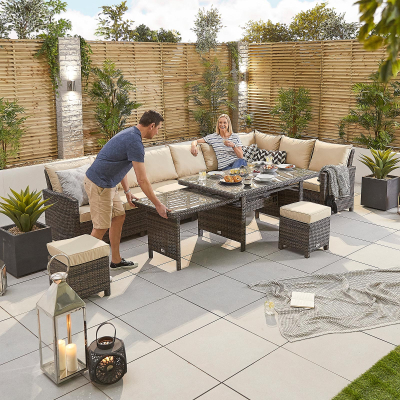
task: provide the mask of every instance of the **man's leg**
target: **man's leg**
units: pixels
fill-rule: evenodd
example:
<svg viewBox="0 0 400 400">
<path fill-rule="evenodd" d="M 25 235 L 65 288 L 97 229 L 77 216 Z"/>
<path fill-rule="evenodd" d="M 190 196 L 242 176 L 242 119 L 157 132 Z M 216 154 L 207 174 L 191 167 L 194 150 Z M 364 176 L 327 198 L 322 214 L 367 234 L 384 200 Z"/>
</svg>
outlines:
<svg viewBox="0 0 400 400">
<path fill-rule="evenodd" d="M 109 231 L 109 235 L 112 255 L 112 259 L 111 259 L 113 263 L 117 264 L 121 262 L 120 249 L 119 250 L 120 245 L 121 235 L 123 224 L 125 219 L 125 215 L 119 215 L 112 218 L 111 226 Z"/>
<path fill-rule="evenodd" d="M 92 236 L 98 239 L 102 240 L 104 236 L 108 229 L 97 229 L 93 228 L 91 233 L 91 237 Z"/>
</svg>

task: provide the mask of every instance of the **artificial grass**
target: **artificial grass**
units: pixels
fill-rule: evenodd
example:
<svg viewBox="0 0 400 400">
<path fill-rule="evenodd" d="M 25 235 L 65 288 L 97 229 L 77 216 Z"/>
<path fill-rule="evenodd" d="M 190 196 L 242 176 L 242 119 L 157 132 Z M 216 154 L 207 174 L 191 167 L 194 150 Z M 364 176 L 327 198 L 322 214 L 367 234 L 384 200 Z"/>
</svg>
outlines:
<svg viewBox="0 0 400 400">
<path fill-rule="evenodd" d="M 400 400 L 400 346 L 397 347 L 387 355 L 380 360 L 362 375 L 352 382 L 331 400 Z"/>
</svg>

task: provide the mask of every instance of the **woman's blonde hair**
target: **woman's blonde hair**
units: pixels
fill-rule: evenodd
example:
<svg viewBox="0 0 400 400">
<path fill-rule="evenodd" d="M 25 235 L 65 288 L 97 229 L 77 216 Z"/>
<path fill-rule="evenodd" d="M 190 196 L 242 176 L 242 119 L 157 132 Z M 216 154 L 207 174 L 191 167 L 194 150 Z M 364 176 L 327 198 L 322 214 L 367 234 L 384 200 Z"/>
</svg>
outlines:
<svg viewBox="0 0 400 400">
<path fill-rule="evenodd" d="M 222 118 L 226 118 L 228 122 L 228 131 L 231 135 L 233 132 L 232 124 L 230 118 L 227 114 L 222 114 L 218 117 L 216 125 L 216 130 L 215 132 L 220 135 L 219 126 L 219 120 Z"/>
</svg>

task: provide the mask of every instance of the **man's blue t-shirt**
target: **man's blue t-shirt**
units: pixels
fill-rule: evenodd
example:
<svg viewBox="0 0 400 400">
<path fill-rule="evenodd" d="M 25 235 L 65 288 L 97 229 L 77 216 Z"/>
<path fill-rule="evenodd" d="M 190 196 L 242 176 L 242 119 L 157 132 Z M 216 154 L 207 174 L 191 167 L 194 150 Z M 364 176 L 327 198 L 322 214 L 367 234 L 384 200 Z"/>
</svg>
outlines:
<svg viewBox="0 0 400 400">
<path fill-rule="evenodd" d="M 132 167 L 132 161 L 139 162 L 144 162 L 144 153 L 145 153 L 140 130 L 136 127 L 129 127 L 116 135 L 108 141 L 98 154 L 95 160 L 85 174 L 93 183 L 102 188 L 113 188 L 120 182 Z"/>
</svg>

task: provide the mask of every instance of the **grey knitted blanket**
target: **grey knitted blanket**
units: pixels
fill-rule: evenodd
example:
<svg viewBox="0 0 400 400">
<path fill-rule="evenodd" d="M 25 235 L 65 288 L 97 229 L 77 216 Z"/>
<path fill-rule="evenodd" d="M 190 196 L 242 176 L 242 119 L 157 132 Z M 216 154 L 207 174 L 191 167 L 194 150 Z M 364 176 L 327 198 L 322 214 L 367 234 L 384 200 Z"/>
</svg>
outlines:
<svg viewBox="0 0 400 400">
<path fill-rule="evenodd" d="M 348 167 L 346 166 L 328 165 L 323 167 L 320 172 L 327 172 L 328 176 L 328 195 L 334 195 L 335 200 L 339 198 L 349 196 L 350 194 L 350 181 Z"/>
<path fill-rule="evenodd" d="M 391 269 L 374 269 L 355 271 L 338 274 L 315 275 L 278 281 L 267 281 L 249 285 L 254 290 L 265 293 L 267 299 L 274 301 L 280 332 L 284 338 L 291 342 L 331 333 L 343 333 L 384 326 L 400 322 L 400 267 Z M 292 291 L 315 293 L 315 309 L 294 308 L 290 306 L 291 295 Z"/>
</svg>

